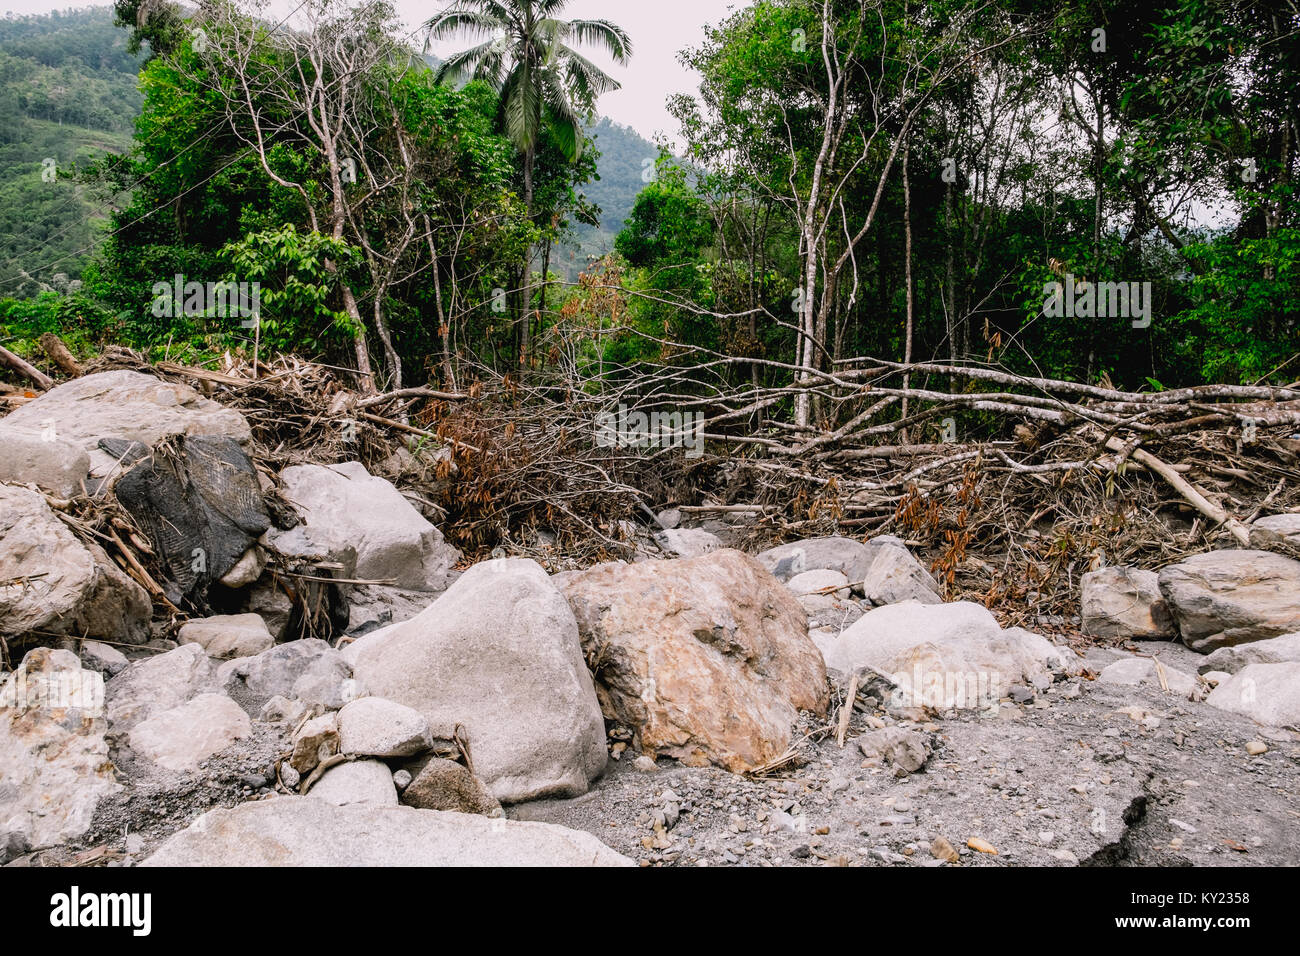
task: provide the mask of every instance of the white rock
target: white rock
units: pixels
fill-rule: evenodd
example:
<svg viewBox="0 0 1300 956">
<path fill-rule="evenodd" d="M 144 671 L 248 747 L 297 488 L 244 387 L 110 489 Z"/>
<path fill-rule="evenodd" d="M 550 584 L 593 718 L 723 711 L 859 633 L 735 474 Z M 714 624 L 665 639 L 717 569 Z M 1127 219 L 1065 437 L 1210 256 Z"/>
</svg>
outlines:
<svg viewBox="0 0 1300 956">
<path fill-rule="evenodd" d="M 1218 708 L 1247 716 L 1257 723 L 1267 726 L 1300 729 L 1300 662 L 1291 661 L 1279 663 L 1254 663 L 1246 666 L 1218 686 L 1207 698 L 1208 703 Z"/>
<path fill-rule="evenodd" d="M 284 494 L 295 506 L 305 522 L 288 531 L 270 530 L 265 537 L 266 543 L 283 554 L 308 556 L 350 545 L 356 549 L 356 574 L 364 579 L 391 580 L 397 587 L 435 592 L 446 588 L 459 552 L 445 542 L 440 532 L 413 507 L 390 482 L 370 475 L 358 462 L 327 467 L 313 465 L 291 466 L 281 473 Z"/>
<path fill-rule="evenodd" d="M 1194 555 L 1159 571 L 1160 588 L 1171 610 L 1185 645 L 1207 654 L 1218 648 L 1274 637 L 1300 630 L 1300 562 L 1272 552 L 1249 550 L 1226 550 Z"/>
<path fill-rule="evenodd" d="M 1168 606 L 1160 592 L 1158 575 L 1154 572 L 1123 566 L 1113 566 L 1086 573 L 1081 578 L 1081 603 L 1082 631 L 1092 636 L 1108 638 L 1147 639 L 1172 638 L 1177 636 Z"/>
<path fill-rule="evenodd" d="M 119 370 L 83 376 L 60 385 L 12 412 L 0 424 L 0 446 L 5 445 L 5 435 L 10 429 L 40 433 L 52 422 L 56 437 L 80 447 L 89 454 L 91 476 L 105 476 L 117 470 L 117 459 L 99 449 L 98 444 L 103 437 L 138 441 L 150 447 L 166 436 L 179 434 L 229 437 L 246 446 L 251 440 L 251 428 L 240 413 L 205 398 L 187 385 L 168 383 L 141 372 Z"/>
<path fill-rule="evenodd" d="M 244 555 L 220 580 L 221 585 L 233 589 L 239 589 L 247 586 L 257 581 L 265 567 L 266 561 L 266 555 L 259 546 L 252 546 Z"/>
<path fill-rule="evenodd" d="M 505 559 L 478 563 L 427 609 L 409 621 L 364 636 L 343 651 L 358 678 L 373 695 L 403 704 L 425 715 L 435 736 L 449 738 L 457 722 L 466 727 L 477 773 L 501 802 L 517 802 L 548 795 L 574 796 L 585 792 L 607 763 L 604 725 L 591 676 L 585 664 L 572 609 L 538 564 L 529 560 Z"/>
<path fill-rule="evenodd" d="M 217 672 L 217 681 L 221 688 L 251 715 L 256 715 L 271 697 L 278 696 L 318 704 L 327 709 L 336 709 L 364 694 L 364 687 L 353 679 L 352 671 L 341 654 L 321 639 L 312 638 L 283 643 L 252 657 L 237 658 L 220 665 Z"/>
<path fill-rule="evenodd" d="M 28 431 L 16 426 L 8 426 L 6 420 L 0 420 L 0 447 L 5 451 L 0 457 L 0 482 L 18 485 L 34 484 L 43 491 L 59 498 L 72 498 L 86 493 L 85 481 L 88 476 L 90 460 L 86 451 L 77 444 L 57 438 L 57 425 L 55 433 Z"/>
<path fill-rule="evenodd" d="M 116 648 L 98 641 L 87 640 L 82 643 L 81 656 L 84 666 L 110 676 L 114 676 L 129 665 L 129 661 L 123 653 Z"/>
<path fill-rule="evenodd" d="M 1113 662 L 1102 669 L 1097 680 L 1102 683 L 1135 686 L 1143 685 L 1159 688 L 1160 684 L 1154 660 L 1147 658 L 1130 658 Z M 1175 669 L 1166 664 L 1162 664 L 1169 692 L 1182 697 L 1186 697 L 1198 691 L 1199 687 L 1197 680 L 1194 676 Z"/>
<path fill-rule="evenodd" d="M 212 663 L 199 645 L 185 645 L 151 658 L 135 661 L 109 681 L 106 686 L 107 715 L 113 732 L 128 730 L 147 717 L 179 706 L 201 693 L 217 690 L 216 676 Z"/>
<path fill-rule="evenodd" d="M 1052 671 L 1069 671 L 1068 660 L 1063 652 L 1041 636 L 1016 627 L 1003 631 L 986 607 L 968 602 L 928 605 L 906 602 L 874 609 L 832 641 L 824 651 L 827 667 L 848 674 L 867 665 L 892 676 L 900 689 L 893 704 L 905 707 L 922 705 L 936 709 L 987 707 L 1005 694 L 1011 683 L 1033 684 L 1051 680 Z"/>
<path fill-rule="evenodd" d="M 0 691 L 0 848 L 14 841 L 34 849 L 76 840 L 88 830 L 99 802 L 121 790 L 114 774 L 105 737 L 106 723 L 102 716 L 102 678 L 96 672 L 83 670 L 74 654 L 39 647 L 29 652 Z M 63 708 L 49 705 L 73 702 L 84 706 Z M 66 689 L 73 692 L 66 700 L 57 699 Z"/>
<path fill-rule="evenodd" d="M 344 762 L 327 770 L 313 786 L 309 792 L 310 796 L 338 806 L 361 804 L 381 806 L 394 806 L 398 804 L 398 796 L 391 771 L 383 762 L 374 760 Z"/>
<path fill-rule="evenodd" d="M 1291 661 L 1300 661 L 1300 631 L 1277 637 L 1234 646 L 1221 648 L 1210 653 L 1198 670 L 1203 674 L 1213 670 L 1234 673 L 1251 663 L 1279 663 Z"/>
<path fill-rule="evenodd" d="M 152 609 L 148 594 L 114 564 L 98 546 L 83 544 L 49 507 L 42 493 L 0 484 L 0 634 L 19 635 L 34 631 L 101 638 L 121 643 L 143 643 L 148 637 L 148 623 Z"/>
<path fill-rule="evenodd" d="M 684 558 L 696 557 L 717 550 L 724 545 L 716 535 L 702 529 L 688 528 L 665 530 L 655 535 L 655 539 L 664 550 L 677 557 Z"/>
<path fill-rule="evenodd" d="M 871 556 L 867 548 L 858 541 L 840 537 L 824 537 L 803 540 L 769 549 L 756 555 L 757 561 L 783 581 L 788 581 L 791 577 L 809 570 L 828 569 L 840 571 L 853 583 L 862 581 L 871 562 Z"/>
<path fill-rule="evenodd" d="M 197 769 L 199 763 L 251 734 L 251 722 L 242 709 L 226 695 L 207 693 L 169 710 L 157 713 L 135 725 L 129 735 L 129 744 L 132 750 L 168 770 L 183 772 Z"/>
<path fill-rule="evenodd" d="M 339 752 L 339 738 L 337 714 L 333 712 L 328 712 L 309 720 L 295 731 L 289 763 L 298 772 L 304 774 L 311 772 L 320 763 Z"/>
<path fill-rule="evenodd" d="M 933 577 L 897 539 L 877 538 L 867 544 L 870 563 L 862 579 L 854 583 L 867 600 L 878 606 L 899 603 L 910 600 L 925 604 L 943 603 Z"/>
<path fill-rule="evenodd" d="M 254 656 L 274 646 L 274 640 L 263 619 L 256 614 L 241 614 L 216 616 L 192 620 L 181 627 L 178 636 L 178 642 L 182 645 L 194 643 L 201 646 L 210 657 L 221 659 Z"/>
<path fill-rule="evenodd" d="M 338 713 L 338 724 L 340 752 L 344 753 L 388 758 L 418 755 L 433 746 L 433 739 L 428 721 L 420 712 L 410 707 L 377 697 L 367 697 L 346 704 Z"/>
<path fill-rule="evenodd" d="M 1250 527 L 1250 541 L 1252 546 L 1266 549 L 1271 545 L 1283 543 L 1300 548 L 1300 514 L 1290 513 L 1263 517 L 1256 520 Z"/>
<path fill-rule="evenodd" d="M 592 835 L 550 824 L 514 821 L 460 813 L 363 805 L 340 807 L 310 796 L 247 802 L 235 808 L 210 811 L 182 831 L 170 837 L 142 866 L 340 867 L 517 866 L 633 866 L 633 861 L 609 849 Z"/>
</svg>

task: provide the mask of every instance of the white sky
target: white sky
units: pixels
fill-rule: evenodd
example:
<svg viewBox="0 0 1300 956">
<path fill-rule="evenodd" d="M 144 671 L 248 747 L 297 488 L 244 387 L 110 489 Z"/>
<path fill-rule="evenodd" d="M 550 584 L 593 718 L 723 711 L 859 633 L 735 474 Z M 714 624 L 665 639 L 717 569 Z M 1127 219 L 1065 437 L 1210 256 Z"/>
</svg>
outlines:
<svg viewBox="0 0 1300 956">
<path fill-rule="evenodd" d="M 630 126 L 649 139 L 661 131 L 676 141 L 678 127 L 665 108 L 666 97 L 673 92 L 697 92 L 698 78 L 677 63 L 677 53 L 684 48 L 699 45 L 704 25 L 720 23 L 731 11 L 749 5 L 747 0 L 570 0 L 562 15 L 566 18 L 604 18 L 619 24 L 629 33 L 633 43 L 633 59 L 627 68 L 616 68 L 604 57 L 592 58 L 623 84 L 623 88 L 600 99 L 599 111 L 618 122 Z M 21 14 L 44 13 L 73 6 L 99 6 L 103 3 L 72 4 L 55 0 L 0 0 L 0 10 Z M 394 0 L 399 13 L 411 28 L 445 7 L 441 0 Z M 297 0 L 273 0 L 269 6 L 269 14 L 282 16 L 297 6 Z M 468 42 L 447 44 L 431 51 L 436 54 L 453 51 Z"/>
</svg>

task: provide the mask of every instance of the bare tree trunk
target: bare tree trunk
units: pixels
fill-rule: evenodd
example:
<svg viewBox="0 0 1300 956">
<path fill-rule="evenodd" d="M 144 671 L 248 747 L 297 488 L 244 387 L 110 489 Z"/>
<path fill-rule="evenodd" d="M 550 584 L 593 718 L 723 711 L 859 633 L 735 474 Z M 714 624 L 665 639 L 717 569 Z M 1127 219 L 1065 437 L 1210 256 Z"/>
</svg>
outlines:
<svg viewBox="0 0 1300 956">
<path fill-rule="evenodd" d="M 913 354 L 914 312 L 913 280 L 912 271 L 912 239 L 909 164 L 910 142 L 905 144 L 902 163 L 902 173 L 904 200 L 905 268 L 906 296 L 906 319 L 904 353 L 904 364 L 910 366 Z M 901 413 L 902 419 L 906 420 L 908 416 L 908 397 L 905 393 L 902 400 Z M 903 386 L 905 390 L 910 388 L 910 370 L 903 375 Z M 904 445 L 908 443 L 907 430 L 903 429 L 901 440 Z"/>
</svg>

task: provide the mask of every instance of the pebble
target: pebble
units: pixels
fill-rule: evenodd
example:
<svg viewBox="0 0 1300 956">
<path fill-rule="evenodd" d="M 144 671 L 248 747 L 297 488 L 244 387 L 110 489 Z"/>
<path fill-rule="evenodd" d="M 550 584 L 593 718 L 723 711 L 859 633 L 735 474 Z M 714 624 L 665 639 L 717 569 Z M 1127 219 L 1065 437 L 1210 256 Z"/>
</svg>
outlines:
<svg viewBox="0 0 1300 956">
<path fill-rule="evenodd" d="M 1246 753 L 1252 756 L 1256 756 L 1264 754 L 1268 752 L 1268 748 L 1266 744 L 1261 741 L 1256 740 L 1252 740 L 1245 745 Z"/>
<path fill-rule="evenodd" d="M 655 760 L 651 757 L 647 755 L 642 755 L 637 757 L 633 763 L 634 768 L 641 772 L 654 772 L 658 770 Z M 706 866 L 708 861 L 702 861 Z"/>
<path fill-rule="evenodd" d="M 413 778 L 409 771 L 403 770 L 396 771 L 393 775 L 393 781 L 396 788 L 399 792 L 404 791 L 411 783 Z"/>
<path fill-rule="evenodd" d="M 930 842 L 929 851 L 933 857 L 940 861 L 953 862 L 957 862 L 959 858 L 958 852 L 947 839 L 942 836 L 937 836 Z"/>
<path fill-rule="evenodd" d="M 286 761 L 281 764 L 280 771 L 280 777 L 286 787 L 293 788 L 297 787 L 301 779 L 298 771 Z"/>
</svg>

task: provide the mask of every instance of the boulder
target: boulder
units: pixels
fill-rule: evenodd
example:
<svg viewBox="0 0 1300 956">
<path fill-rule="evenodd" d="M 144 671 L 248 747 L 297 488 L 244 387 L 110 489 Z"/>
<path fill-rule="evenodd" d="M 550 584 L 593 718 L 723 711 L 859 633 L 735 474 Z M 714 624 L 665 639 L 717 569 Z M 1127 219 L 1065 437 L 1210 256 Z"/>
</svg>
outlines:
<svg viewBox="0 0 1300 956">
<path fill-rule="evenodd" d="M 481 780 L 460 764 L 444 758 L 435 757 L 429 760 L 403 792 L 401 799 L 403 803 L 420 809 L 449 811 L 496 816 L 502 815 L 501 806 Z"/>
<path fill-rule="evenodd" d="M 433 746 L 433 740 L 428 721 L 420 712 L 410 707 L 377 697 L 366 697 L 348 703 L 338 713 L 339 748 L 341 753 L 389 758 L 411 756 L 425 752 Z"/>
<path fill-rule="evenodd" d="M 891 704 L 903 708 L 924 706 L 936 710 L 988 707 L 1006 694 L 1011 684 L 1043 685 L 1052 681 L 1054 672 L 1069 670 L 1066 654 L 1041 636 L 1016 627 L 1003 631 L 986 607 L 969 602 L 927 605 L 911 601 L 874 609 L 837 637 L 821 643 L 827 666 L 846 675 L 870 667 L 891 676 L 898 688 Z"/>
<path fill-rule="evenodd" d="M 1218 708 L 1247 716 L 1261 725 L 1300 730 L 1300 662 L 1290 661 L 1279 663 L 1257 663 L 1249 664 L 1217 686 L 1207 699 L 1208 703 Z"/>
<path fill-rule="evenodd" d="M 929 759 L 932 749 L 927 735 L 917 731 L 895 726 L 868 731 L 856 740 L 860 751 L 865 757 L 878 759 L 894 767 L 896 776 L 902 777 L 921 770 Z"/>
<path fill-rule="evenodd" d="M 54 497 L 72 498 L 87 493 L 85 482 L 89 474 L 90 459 L 86 449 L 74 443 L 57 437 L 56 427 L 39 432 L 7 425 L 7 420 L 0 420 L 0 446 L 5 450 L 0 459 L 0 482 L 21 485 L 31 484 Z"/>
<path fill-rule="evenodd" d="M 0 635 L 19 635 L 34 631 L 101 638 L 120 643 L 142 643 L 148 639 L 148 623 L 153 609 L 148 594 L 110 560 L 98 545 L 83 543 L 51 509 L 41 493 L 0 484 Z"/>
<path fill-rule="evenodd" d="M 372 476 L 357 462 L 329 466 L 305 465 L 288 467 L 280 474 L 284 496 L 294 504 L 304 523 L 286 531 L 273 529 L 267 533 L 265 541 L 281 554 L 312 556 L 353 545 L 356 551 L 356 573 L 360 578 L 389 581 L 400 588 L 439 592 L 447 587 L 460 552 L 446 543 L 441 534 L 387 480 Z"/>
<path fill-rule="evenodd" d="M 218 685 L 251 716 L 256 715 L 269 700 L 276 696 L 318 704 L 325 709 L 338 709 L 351 700 L 364 696 L 365 688 L 353 678 L 352 670 L 340 653 L 318 638 L 309 638 L 278 645 L 255 656 L 234 659 L 220 665 L 217 672 Z"/>
<path fill-rule="evenodd" d="M 1233 674 L 1250 664 L 1259 663 L 1278 663 L 1300 661 L 1300 631 L 1281 636 L 1230 647 L 1221 648 L 1210 653 L 1198 670 L 1203 675 L 1216 671 Z"/>
<path fill-rule="evenodd" d="M 246 446 L 252 441 L 248 423 L 240 413 L 205 398 L 187 385 L 169 383 L 139 372 L 122 370 L 86 375 L 60 385 L 25 404 L 0 421 L 0 446 L 6 446 L 9 432 L 44 433 L 52 427 L 54 436 L 87 452 L 91 477 L 105 477 L 116 472 L 118 459 L 99 448 L 100 439 L 109 438 L 136 441 L 150 447 L 167 436 L 180 435 L 229 437 Z"/>
<path fill-rule="evenodd" d="M 645 753 L 670 755 L 691 766 L 714 764 L 741 773 L 782 755 L 790 742 L 791 729 L 801 709 L 824 714 L 828 701 L 828 684 L 819 652 L 807 635 L 805 615 L 796 598 L 755 559 L 735 550 L 722 550 L 695 559 L 601 565 L 564 579 L 561 585 L 576 615 L 584 649 L 597 679 L 606 716 L 633 729 L 635 745 Z"/>
<path fill-rule="evenodd" d="M 1113 566 L 1086 573 L 1081 578 L 1081 615 L 1083 632 L 1093 637 L 1146 640 L 1177 637 L 1173 619 L 1160 591 L 1158 575 L 1154 572 L 1123 566 Z"/>
<path fill-rule="evenodd" d="M 879 606 L 911 600 L 924 604 L 942 603 L 937 584 L 930 574 L 898 539 L 884 536 L 869 541 L 866 547 L 870 562 L 862 578 L 853 582 L 859 591 L 873 604 Z"/>
<path fill-rule="evenodd" d="M 113 646 L 96 641 L 87 640 L 82 642 L 81 657 L 83 667 L 100 672 L 108 677 L 118 674 L 129 665 L 129 661 L 123 653 Z"/>
<path fill-rule="evenodd" d="M 1254 547 L 1266 550 L 1280 544 L 1300 548 L 1300 514 L 1291 513 L 1268 516 L 1257 519 L 1250 527 L 1250 544 Z"/>
<path fill-rule="evenodd" d="M 1149 658 L 1129 658 L 1113 662 L 1102 669 L 1097 679 L 1101 683 L 1120 685 L 1153 687 L 1159 689 L 1161 685 L 1155 662 Z M 1198 692 L 1199 684 L 1196 677 L 1161 663 L 1169 693 L 1185 698 Z"/>
<path fill-rule="evenodd" d="M 755 556 L 759 563 L 783 582 L 805 571 L 827 569 L 842 572 L 854 586 L 863 580 L 873 558 L 865 545 L 857 541 L 841 537 L 824 537 L 799 541 L 766 550 Z"/>
<path fill-rule="evenodd" d="M 129 745 L 132 751 L 166 769 L 179 772 L 196 770 L 200 762 L 219 752 L 252 733 L 251 722 L 242 709 L 229 698 L 222 694 L 204 693 L 181 705 L 152 715 L 134 726 L 129 735 Z"/>
<path fill-rule="evenodd" d="M 385 763 L 377 760 L 363 760 L 343 762 L 325 771 L 309 792 L 311 796 L 337 806 L 362 804 L 380 806 L 394 806 L 398 804 L 398 796 L 391 772 Z"/>
<path fill-rule="evenodd" d="M 702 529 L 694 528 L 664 530 L 655 535 L 655 539 L 664 550 L 674 556 L 684 558 L 696 557 L 717 550 L 723 546 L 721 540 L 715 535 Z"/>
<path fill-rule="evenodd" d="M 308 774 L 322 762 L 339 752 L 338 714 L 331 711 L 308 720 L 293 734 L 292 751 L 289 761 L 290 765 L 301 774 Z"/>
<path fill-rule="evenodd" d="M 522 822 L 412 808 L 357 805 L 341 807 L 310 797 L 283 797 L 244 803 L 235 808 L 212 810 L 162 844 L 142 865 L 151 867 L 198 866 L 292 867 L 565 866 L 633 866 L 634 862 L 610 849 L 592 835 L 551 824 Z"/>
<path fill-rule="evenodd" d="M 266 565 L 266 553 L 258 546 L 254 545 L 249 547 L 245 553 L 225 575 L 219 578 L 220 583 L 227 588 L 238 590 L 253 584 L 259 579 Z"/>
<path fill-rule="evenodd" d="M 1219 648 L 1280 636 L 1300 629 L 1300 562 L 1279 554 L 1254 550 L 1224 550 L 1195 555 L 1159 571 L 1160 590 L 1169 606 L 1184 643 L 1196 651 L 1207 653 Z"/>
<path fill-rule="evenodd" d="M 851 614 L 855 620 L 863 611 L 851 597 L 851 589 L 847 577 L 841 572 L 828 569 L 819 569 L 800 573 L 786 582 L 786 586 L 801 604 L 810 619 L 837 619 Z"/>
<path fill-rule="evenodd" d="M 256 614 L 224 615 L 192 620 L 181 627 L 177 637 L 180 645 L 199 644 L 210 657 L 224 659 L 254 656 L 273 647 L 275 642 L 263 619 Z"/>
<path fill-rule="evenodd" d="M 82 668 L 76 656 L 68 651 L 39 648 L 30 651 L 0 689 L 0 857 L 5 847 L 35 849 L 76 840 L 88 830 L 99 801 L 120 791 L 109 756 L 103 712 L 104 690 L 100 674 Z"/>
<path fill-rule="evenodd" d="M 174 708 L 192 699 L 199 694 L 217 691 L 216 671 L 199 645 L 186 645 L 153 657 L 135 661 L 109 681 L 106 686 L 107 717 L 114 732 L 126 731 L 151 716 Z"/>
<path fill-rule="evenodd" d="M 116 498 L 147 535 L 163 574 L 160 583 L 173 603 L 188 601 L 201 606 L 206 603 L 209 587 L 229 575 L 247 576 L 240 568 L 249 551 L 272 524 L 256 468 L 239 443 L 230 437 L 178 436 L 153 448 L 114 439 L 103 439 L 100 446 L 122 457 L 126 470 L 113 487 Z"/>
<path fill-rule="evenodd" d="M 530 560 L 504 559 L 478 563 L 458 579 L 447 592 L 415 618 L 361 637 L 343 652 L 369 693 L 411 707 L 424 715 L 436 737 L 452 738 L 456 724 L 463 724 L 472 748 L 476 771 L 499 801 L 516 802 L 550 795 L 571 797 L 585 792 L 607 763 L 605 730 L 592 681 L 585 664 L 572 610 L 540 566 Z"/>
</svg>

